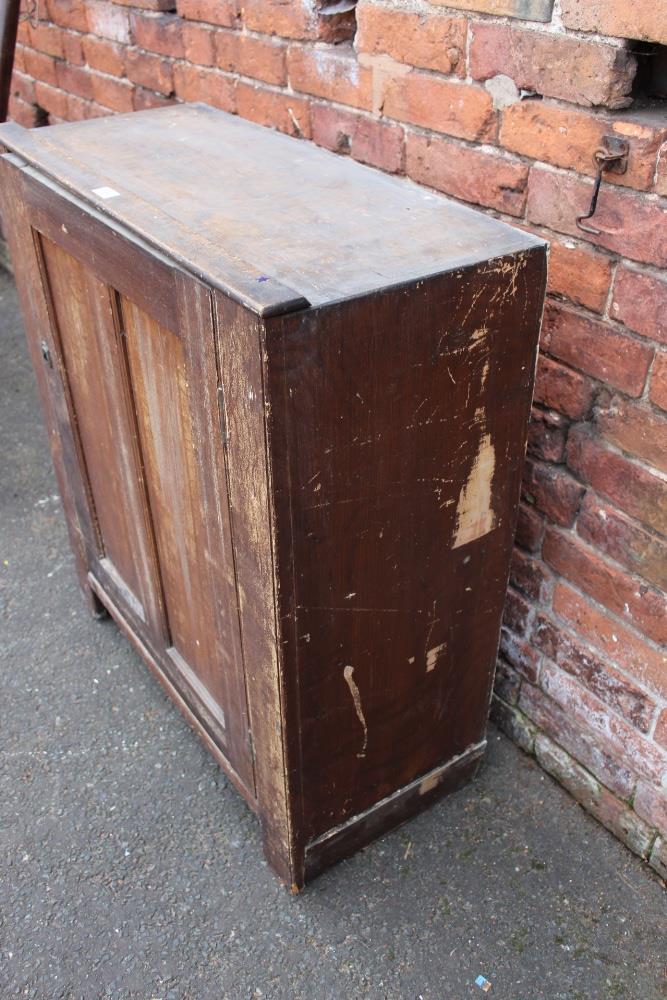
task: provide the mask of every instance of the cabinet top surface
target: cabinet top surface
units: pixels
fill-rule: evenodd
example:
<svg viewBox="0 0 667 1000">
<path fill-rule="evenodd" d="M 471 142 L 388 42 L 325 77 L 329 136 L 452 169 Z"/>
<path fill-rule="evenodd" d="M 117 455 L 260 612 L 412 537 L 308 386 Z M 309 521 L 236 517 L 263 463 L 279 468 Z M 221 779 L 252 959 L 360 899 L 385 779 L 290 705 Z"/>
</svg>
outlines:
<svg viewBox="0 0 667 1000">
<path fill-rule="evenodd" d="M 307 143 L 269 130 L 204 105 L 189 104 L 27 131 L 11 124 L 0 127 L 0 143 L 108 217 L 126 227 L 189 270 L 259 312 L 269 314 L 312 305 L 327 304 L 542 245 L 542 241 L 404 179 L 392 177 Z"/>
</svg>

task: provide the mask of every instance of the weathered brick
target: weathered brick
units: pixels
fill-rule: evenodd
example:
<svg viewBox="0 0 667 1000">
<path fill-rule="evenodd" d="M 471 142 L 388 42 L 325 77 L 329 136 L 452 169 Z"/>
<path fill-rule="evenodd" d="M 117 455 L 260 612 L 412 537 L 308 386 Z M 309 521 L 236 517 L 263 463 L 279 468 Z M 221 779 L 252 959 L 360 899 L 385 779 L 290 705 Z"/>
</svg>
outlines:
<svg viewBox="0 0 667 1000">
<path fill-rule="evenodd" d="M 603 105 L 613 109 L 628 106 L 637 61 L 626 49 L 555 33 L 528 30 L 491 22 L 473 23 L 470 50 L 470 70 L 474 79 L 485 80 L 500 73 L 511 77 L 518 87 L 584 106 Z"/>
<path fill-rule="evenodd" d="M 216 60 L 215 43 L 216 30 L 199 24 L 190 24 L 184 20 L 181 28 L 182 42 L 186 60 L 198 66 L 210 67 L 214 65 Z"/>
<path fill-rule="evenodd" d="M 503 111 L 499 142 L 506 148 L 526 156 L 592 176 L 596 174 L 597 166 L 593 160 L 592 151 L 601 146 L 603 137 L 608 134 L 617 135 L 629 142 L 628 168 L 625 174 L 606 173 L 605 180 L 645 191 L 652 187 L 659 148 L 667 137 L 667 127 L 657 128 L 631 121 L 620 121 L 594 115 L 586 111 L 562 107 L 542 101 L 524 101 L 515 103 Z"/>
<path fill-rule="evenodd" d="M 532 558 L 518 549 L 513 550 L 510 572 L 510 580 L 511 584 L 535 602 L 544 602 L 547 598 L 550 589 L 552 577 L 549 571 L 540 560 Z"/>
<path fill-rule="evenodd" d="M 503 618 L 503 624 L 512 632 L 520 636 L 526 635 L 527 631 L 531 608 L 527 601 L 516 591 L 511 587 L 507 589 Z"/>
<path fill-rule="evenodd" d="M 620 801 L 597 781 L 568 754 L 552 741 L 543 735 L 537 735 L 535 742 L 535 754 L 540 765 L 571 793 L 577 801 L 635 853 L 641 857 L 647 857 L 654 839 L 653 831 L 624 803 Z"/>
<path fill-rule="evenodd" d="M 75 95 L 68 95 L 68 102 L 67 119 L 70 121 L 81 121 L 106 116 L 112 114 L 110 110 L 99 105 L 94 102 L 86 100 Z"/>
<path fill-rule="evenodd" d="M 588 427 L 582 426 L 571 431 L 567 447 L 567 464 L 582 479 L 591 484 L 596 491 L 608 497 L 622 510 L 663 534 L 667 534 L 667 491 L 664 480 L 606 447 L 594 438 Z"/>
<path fill-rule="evenodd" d="M 550 354 L 575 368 L 633 396 L 641 396 L 654 353 L 651 346 L 625 335 L 603 322 L 585 317 L 562 305 L 550 310 L 548 350 Z"/>
<path fill-rule="evenodd" d="M 667 748 L 667 707 L 661 713 L 658 719 L 654 733 L 654 740 L 662 747 Z"/>
<path fill-rule="evenodd" d="M 130 17 L 128 11 L 117 6 L 108 0 L 86 0 L 87 24 L 89 33 L 128 45 L 131 40 Z"/>
<path fill-rule="evenodd" d="M 239 13 L 237 0 L 177 0 L 176 5 L 178 14 L 185 19 L 205 22 L 224 27 L 232 27 L 236 24 Z"/>
<path fill-rule="evenodd" d="M 141 86 L 166 95 L 172 93 L 174 89 L 172 63 L 167 59 L 146 53 L 134 48 L 129 48 L 126 53 L 126 73 L 129 80 Z"/>
<path fill-rule="evenodd" d="M 500 651 L 509 664 L 532 683 L 537 681 L 541 656 L 540 652 L 534 648 L 532 644 L 521 639 L 504 627 L 501 631 L 500 644 Z"/>
<path fill-rule="evenodd" d="M 285 38 L 304 39 L 319 39 L 330 42 L 338 42 L 351 38 L 354 33 L 354 14 L 345 14 L 335 17 L 318 17 L 315 5 L 309 0 L 245 0 L 240 4 L 243 21 L 250 30 L 267 34 L 275 34 Z"/>
<path fill-rule="evenodd" d="M 609 755 L 620 758 L 629 770 L 655 783 L 661 783 L 667 764 L 667 755 L 654 743 L 644 736 L 634 727 L 608 708 L 602 701 L 584 687 L 579 681 L 550 662 L 544 661 L 540 676 L 540 684 L 545 693 L 561 707 L 573 723 L 585 729 Z"/>
<path fill-rule="evenodd" d="M 667 881 L 667 838 L 657 837 L 650 856 L 649 863 L 652 867 L 664 881 Z"/>
<path fill-rule="evenodd" d="M 182 21 L 178 16 L 170 14 L 152 15 L 135 14 L 132 18 L 132 28 L 136 44 L 141 48 L 154 53 L 178 59 L 184 57 L 184 51 L 182 35 Z"/>
<path fill-rule="evenodd" d="M 494 692 L 506 703 L 512 705 L 516 704 L 521 684 L 521 678 L 500 656 L 497 661 L 494 682 Z"/>
<path fill-rule="evenodd" d="M 525 466 L 522 487 L 522 496 L 546 514 L 549 519 L 560 526 L 569 527 L 573 525 L 585 488 L 579 483 L 563 468 L 540 462 L 528 461 Z"/>
<path fill-rule="evenodd" d="M 667 143 L 663 145 L 659 155 L 655 183 L 655 192 L 663 197 L 667 197 Z"/>
<path fill-rule="evenodd" d="M 64 62 L 60 61 L 56 65 L 56 74 L 58 87 L 63 90 L 89 100 L 94 98 L 93 81 L 93 74 L 84 68 L 70 66 Z"/>
<path fill-rule="evenodd" d="M 215 35 L 216 64 L 222 69 L 276 85 L 285 84 L 287 80 L 286 59 L 286 45 L 282 42 L 272 39 L 262 39 L 236 32 L 218 31 Z"/>
<path fill-rule="evenodd" d="M 580 31 L 598 32 L 605 35 L 667 43 L 667 3 L 663 0 L 653 0 L 649 3 L 645 2 L 628 2 L 628 0 L 562 0 L 562 15 L 564 25 L 568 28 Z"/>
<path fill-rule="evenodd" d="M 14 53 L 14 71 L 25 72 L 25 46 L 17 42 Z"/>
<path fill-rule="evenodd" d="M 236 111 L 234 82 L 232 78 L 215 70 L 201 68 L 178 62 L 174 67 L 174 85 L 176 95 L 184 101 L 202 101 L 229 112 Z"/>
<path fill-rule="evenodd" d="M 85 61 L 82 44 L 82 36 L 71 32 L 62 32 L 62 38 L 63 58 L 72 65 L 83 65 Z"/>
<path fill-rule="evenodd" d="M 243 117 L 262 125 L 272 127 L 291 135 L 307 138 L 311 136 L 310 113 L 308 100 L 293 94 L 287 94 L 249 85 L 239 82 L 236 91 L 238 113 Z"/>
<path fill-rule="evenodd" d="M 531 684 L 522 684 L 519 697 L 519 706 L 522 712 L 541 730 L 557 742 L 589 770 L 608 788 L 623 799 L 629 800 L 637 782 L 635 774 L 626 767 L 622 761 L 616 759 L 600 747 L 596 741 L 596 734 L 591 734 L 586 727 L 577 724 L 553 701 L 541 690 Z"/>
<path fill-rule="evenodd" d="M 543 515 L 535 510 L 533 506 L 522 502 L 519 506 L 515 541 L 518 545 L 530 552 L 537 552 L 540 548 L 544 532 L 545 519 Z"/>
<path fill-rule="evenodd" d="M 450 8 L 496 15 L 514 17 L 522 19 L 547 22 L 551 20 L 553 7 L 553 0 L 429 0 L 433 4 L 443 4 Z"/>
<path fill-rule="evenodd" d="M 104 39 L 100 39 L 89 36 L 83 39 L 83 48 L 85 60 L 90 67 L 104 73 L 120 77 L 124 75 L 125 67 L 125 48 L 118 44 Z"/>
<path fill-rule="evenodd" d="M 667 654 L 650 646 L 635 633 L 605 612 L 601 610 L 563 581 L 559 581 L 554 591 L 553 609 L 556 614 L 567 622 L 590 643 L 661 698 L 667 698 Z"/>
<path fill-rule="evenodd" d="M 645 530 L 638 523 L 598 500 L 592 493 L 587 493 L 577 520 L 577 531 L 582 538 L 599 550 L 660 589 L 667 590 L 667 544 Z"/>
<path fill-rule="evenodd" d="M 38 80 L 35 84 L 35 99 L 37 104 L 51 115 L 55 115 L 62 118 L 66 118 L 68 114 L 68 94 L 61 90 Z"/>
<path fill-rule="evenodd" d="M 38 110 L 36 105 L 27 103 L 20 98 L 10 94 L 10 97 L 8 110 L 10 119 L 16 122 L 26 128 L 33 128 L 37 123 Z"/>
<path fill-rule="evenodd" d="M 527 450 L 530 455 L 538 459 L 550 462 L 558 463 L 562 461 L 564 456 L 567 426 L 567 421 L 555 411 L 533 408 L 531 419 L 528 430 Z"/>
<path fill-rule="evenodd" d="M 604 438 L 623 450 L 641 459 L 655 468 L 667 473 L 667 418 L 644 405 L 633 403 L 621 396 L 614 396 L 607 400 L 605 405 L 598 408 L 596 415 L 598 426 Z"/>
<path fill-rule="evenodd" d="M 15 70 L 13 73 L 11 84 L 11 95 L 28 103 L 33 103 L 35 100 L 35 92 L 36 82 L 29 76 Z"/>
<path fill-rule="evenodd" d="M 545 615 L 539 614 L 533 626 L 532 641 L 547 657 L 568 673 L 580 680 L 586 688 L 619 713 L 643 733 L 649 733 L 657 705 L 646 693 L 621 672 L 604 662 L 592 652 L 577 642 L 558 625 Z"/>
<path fill-rule="evenodd" d="M 132 97 L 134 110 L 136 111 L 168 106 L 176 102 L 173 95 L 166 96 L 140 86 L 135 86 Z"/>
<path fill-rule="evenodd" d="M 550 567 L 618 616 L 658 644 L 667 642 L 667 599 L 665 595 L 648 586 L 644 582 L 601 558 L 594 550 L 584 544 L 571 534 L 549 526 L 546 530 L 542 550 L 543 558 Z"/>
<path fill-rule="evenodd" d="M 363 3 L 358 9 L 358 26 L 355 42 L 356 51 L 372 54 L 385 53 L 400 62 L 446 74 L 465 76 L 465 55 L 467 31 L 467 21 L 463 18 L 432 14 L 426 15 L 386 7 L 372 3 Z"/>
<path fill-rule="evenodd" d="M 314 104 L 311 109 L 313 138 L 316 143 L 338 153 L 349 154 L 359 161 L 375 166 L 392 173 L 402 172 L 404 164 L 404 133 L 401 126 L 379 121 L 367 116 L 320 104 Z"/>
<path fill-rule="evenodd" d="M 640 334 L 667 345 L 667 282 L 650 275 L 636 271 L 625 266 L 620 266 L 615 275 L 611 306 L 611 315 L 626 326 Z"/>
<path fill-rule="evenodd" d="M 26 73 L 36 80 L 40 80 L 54 86 L 58 85 L 56 66 L 58 65 L 53 57 L 26 48 L 24 56 Z"/>
<path fill-rule="evenodd" d="M 59 28 L 41 22 L 36 25 L 29 24 L 29 43 L 32 48 L 43 53 L 59 58 L 63 58 L 62 34 Z"/>
<path fill-rule="evenodd" d="M 639 781 L 633 802 L 633 806 L 638 815 L 650 825 L 656 828 L 664 834 L 667 834 L 667 797 L 660 790 L 644 781 Z"/>
<path fill-rule="evenodd" d="M 525 208 L 528 167 L 518 160 L 492 152 L 471 148 L 447 139 L 408 132 L 406 151 L 406 173 L 416 181 L 466 201 L 490 207 L 511 215 L 521 216 Z"/>
<path fill-rule="evenodd" d="M 584 376 L 547 357 L 540 356 L 537 369 L 534 395 L 536 402 L 560 412 L 573 419 L 581 419 L 587 415 L 592 405 L 594 390 L 592 383 Z"/>
<path fill-rule="evenodd" d="M 290 84 L 294 90 L 359 108 L 369 110 L 372 106 L 372 74 L 369 68 L 360 65 L 351 51 L 315 49 L 293 44 L 288 50 L 287 65 Z"/>
<path fill-rule="evenodd" d="M 667 202 L 650 201 L 640 194 L 603 184 L 596 211 L 595 225 L 600 231 L 600 235 L 585 233 L 577 228 L 576 218 L 587 212 L 591 201 L 593 181 L 570 174 L 565 174 L 546 167 L 533 166 L 530 173 L 527 215 L 532 222 L 591 242 L 635 260 L 663 267 L 667 266 Z"/>
<path fill-rule="evenodd" d="M 127 81 L 94 73 L 90 73 L 93 95 L 93 99 L 99 104 L 120 113 L 125 113 L 133 110 L 133 86 Z"/>
<path fill-rule="evenodd" d="M 496 129 L 496 122 L 492 99 L 486 90 L 412 70 L 407 75 L 391 78 L 386 82 L 382 112 L 388 117 L 450 135 L 470 140 L 491 138 Z"/>
<path fill-rule="evenodd" d="M 536 731 L 523 713 L 501 701 L 499 697 L 495 696 L 492 701 L 491 708 L 491 719 L 509 738 L 528 754 L 533 754 Z"/>
<path fill-rule="evenodd" d="M 158 12 L 175 11 L 176 7 L 176 0 L 113 0 L 113 2 L 122 6 L 126 6 L 154 12 Z"/>
<path fill-rule="evenodd" d="M 47 0 L 47 9 L 49 18 L 53 23 L 62 27 L 85 33 L 88 29 L 88 25 L 86 7 L 83 3 L 73 3 L 72 0 Z"/>
<path fill-rule="evenodd" d="M 652 403 L 664 410 L 667 411 L 667 351 L 657 351 L 652 371 L 649 392 L 649 397 Z"/>
<path fill-rule="evenodd" d="M 603 312 L 606 304 L 611 275 L 611 261 L 600 254 L 569 242 L 563 242 L 553 238 L 550 243 L 550 249 L 548 275 L 548 291 L 568 299 L 574 303 L 585 307 L 599 313 Z"/>
</svg>

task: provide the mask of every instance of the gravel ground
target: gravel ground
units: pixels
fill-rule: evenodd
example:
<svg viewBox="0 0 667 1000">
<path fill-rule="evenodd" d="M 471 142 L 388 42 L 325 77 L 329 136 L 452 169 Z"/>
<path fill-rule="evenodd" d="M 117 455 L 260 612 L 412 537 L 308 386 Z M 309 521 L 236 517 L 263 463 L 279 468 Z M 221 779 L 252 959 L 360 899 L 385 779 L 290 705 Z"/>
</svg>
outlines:
<svg viewBox="0 0 667 1000">
<path fill-rule="evenodd" d="M 2 436 L 0 507 L 0 998 L 242 1000 L 246 998 L 444 1000 L 486 995 L 474 982 L 481 973 L 492 983 L 488 996 L 499 1000 L 665 998 L 665 895 L 657 877 L 575 804 L 535 763 L 492 729 L 488 759 L 475 783 L 329 872 L 295 899 L 279 886 L 263 861 L 257 822 L 113 625 L 89 619 L 78 592 L 11 281 L 0 271 L 0 424 Z"/>
</svg>

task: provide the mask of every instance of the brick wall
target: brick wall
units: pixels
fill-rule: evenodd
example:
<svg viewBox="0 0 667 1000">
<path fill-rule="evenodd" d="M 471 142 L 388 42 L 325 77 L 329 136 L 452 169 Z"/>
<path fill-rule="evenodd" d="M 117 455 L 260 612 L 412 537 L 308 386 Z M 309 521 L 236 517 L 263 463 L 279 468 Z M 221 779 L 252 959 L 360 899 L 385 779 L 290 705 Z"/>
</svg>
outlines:
<svg viewBox="0 0 667 1000">
<path fill-rule="evenodd" d="M 658 104 L 642 111 L 632 99 L 638 51 L 667 41 L 667 0 L 639 3 L 611 0 L 360 0 L 355 11 L 331 14 L 337 4 L 314 0 L 39 0 L 39 22 L 21 24 L 11 115 L 27 126 L 152 107 L 176 100 L 201 100 L 425 184 L 545 236 L 551 241 L 549 289 L 521 509 L 496 686 L 495 717 L 506 731 L 629 847 L 667 875 L 667 800 L 664 787 L 667 752 L 667 665 L 664 657 L 667 511 L 667 281 L 661 269 L 667 262 L 667 121 Z M 606 133 L 627 139 L 631 148 L 627 173 L 607 176 L 598 206 L 601 235 L 583 234 L 574 222 L 591 200 L 594 150 Z"/>
</svg>

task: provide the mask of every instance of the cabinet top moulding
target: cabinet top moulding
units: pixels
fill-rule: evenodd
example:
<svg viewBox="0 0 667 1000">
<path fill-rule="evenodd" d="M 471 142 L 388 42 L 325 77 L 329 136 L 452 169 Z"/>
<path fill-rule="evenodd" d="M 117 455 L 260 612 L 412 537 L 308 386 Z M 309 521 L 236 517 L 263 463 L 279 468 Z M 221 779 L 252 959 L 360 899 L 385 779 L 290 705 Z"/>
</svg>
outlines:
<svg viewBox="0 0 667 1000">
<path fill-rule="evenodd" d="M 0 127 L 0 144 L 105 216 L 130 231 L 199 278 L 264 317 L 338 302 L 542 245 L 542 241 L 404 179 L 392 177 L 325 150 L 201 104 L 168 107 L 29 131 L 11 122 Z"/>
</svg>

